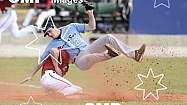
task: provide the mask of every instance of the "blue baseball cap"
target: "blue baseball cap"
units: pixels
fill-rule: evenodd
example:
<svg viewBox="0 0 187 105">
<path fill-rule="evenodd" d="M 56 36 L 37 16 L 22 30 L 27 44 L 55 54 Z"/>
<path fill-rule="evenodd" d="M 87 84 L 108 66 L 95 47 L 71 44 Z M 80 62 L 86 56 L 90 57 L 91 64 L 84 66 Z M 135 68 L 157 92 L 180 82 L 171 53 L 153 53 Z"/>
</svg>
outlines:
<svg viewBox="0 0 187 105">
<path fill-rule="evenodd" d="M 43 29 L 44 35 L 45 38 L 47 35 L 46 33 L 51 29 L 55 27 L 52 25 L 50 25 L 46 27 L 44 31 Z"/>
</svg>

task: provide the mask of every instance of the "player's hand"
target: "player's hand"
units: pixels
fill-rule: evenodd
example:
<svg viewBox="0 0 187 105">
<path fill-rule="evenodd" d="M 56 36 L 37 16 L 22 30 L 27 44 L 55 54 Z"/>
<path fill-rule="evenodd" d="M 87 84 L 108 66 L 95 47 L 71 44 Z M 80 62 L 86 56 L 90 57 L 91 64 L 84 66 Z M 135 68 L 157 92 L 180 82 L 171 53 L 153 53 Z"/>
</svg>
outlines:
<svg viewBox="0 0 187 105">
<path fill-rule="evenodd" d="M 22 82 L 21 80 L 20 84 L 24 84 L 23 83 L 28 81 L 32 79 L 32 77 L 29 77 L 25 78 Z"/>
</svg>

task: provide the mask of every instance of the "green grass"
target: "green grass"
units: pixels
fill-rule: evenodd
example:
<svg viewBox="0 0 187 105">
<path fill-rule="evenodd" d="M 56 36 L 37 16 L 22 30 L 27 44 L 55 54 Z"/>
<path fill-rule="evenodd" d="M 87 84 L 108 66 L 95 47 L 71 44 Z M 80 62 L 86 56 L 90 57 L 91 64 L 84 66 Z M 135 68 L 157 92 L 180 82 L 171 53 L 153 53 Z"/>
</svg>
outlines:
<svg viewBox="0 0 187 105">
<path fill-rule="evenodd" d="M 84 71 L 79 70 L 74 65 L 70 65 L 70 69 L 68 73 L 65 77 L 74 84 L 82 87 L 85 92 L 106 92 L 106 88 L 115 89 L 119 90 L 122 92 L 143 92 L 134 89 L 134 87 L 141 83 L 137 75 L 138 74 L 147 75 L 149 69 L 152 68 L 155 76 L 157 75 L 164 74 L 164 76 L 161 82 L 164 85 L 168 88 L 167 90 L 159 91 L 159 93 L 183 94 L 187 94 L 187 58 L 168 58 L 156 57 L 144 58 L 143 63 L 138 63 L 131 59 L 124 57 L 118 57 L 113 59 L 106 62 L 99 63 L 93 66 L 90 70 Z M 37 61 L 37 58 L 27 58 L 22 57 L 18 58 L 5 58 L 1 57 L 0 60 L 0 82 L 18 83 L 28 76 L 33 69 Z M 187 104 L 187 103 L 177 102 L 160 102 L 156 103 L 132 102 L 127 102 L 125 103 L 121 103 L 121 105 L 129 105 L 127 104 L 136 105 L 183 105 Z M 31 81 L 24 84 L 30 84 L 40 86 L 40 77 L 41 69 L 34 77 Z M 75 103 L 54 102 L 50 102 L 44 103 L 43 101 L 42 105 L 74 105 Z M 4 102 L 0 104 L 1 105 L 19 105 L 19 102 Z M 85 102 L 79 102 L 75 104 L 77 105 L 85 105 Z M 0 86 L 0 91 L 4 88 Z M 22 89 L 27 90 L 27 87 Z"/>
</svg>

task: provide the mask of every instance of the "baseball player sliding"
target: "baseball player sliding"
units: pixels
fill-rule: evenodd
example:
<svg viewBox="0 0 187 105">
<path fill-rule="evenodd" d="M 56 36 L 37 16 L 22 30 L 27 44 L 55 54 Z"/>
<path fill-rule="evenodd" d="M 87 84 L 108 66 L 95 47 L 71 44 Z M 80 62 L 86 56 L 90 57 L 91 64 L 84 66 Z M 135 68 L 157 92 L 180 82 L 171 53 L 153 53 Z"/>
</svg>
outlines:
<svg viewBox="0 0 187 105">
<path fill-rule="evenodd" d="M 49 56 L 43 63 L 39 65 L 37 62 L 37 64 L 30 75 L 30 76 L 25 79 L 21 82 L 21 84 L 27 81 L 31 80 L 36 73 L 41 67 L 42 66 L 41 81 L 40 79 L 42 89 L 45 93 L 49 94 L 50 93 L 59 92 L 63 94 L 66 98 L 78 93 L 82 93 L 82 88 L 78 86 L 74 85 L 66 79 L 62 77 L 67 73 L 69 68 L 68 64 L 70 63 L 70 59 L 68 53 L 66 51 L 62 50 L 59 51 L 58 49 L 52 49 L 51 52 L 52 55 L 58 58 L 59 61 L 63 63 L 62 64 L 58 64 L 58 67 L 61 69 L 56 71 L 53 65 L 52 60 L 55 60 Z M 59 56 L 59 53 L 61 53 L 61 56 Z"/>
<path fill-rule="evenodd" d="M 14 38 L 19 38 L 25 35 L 28 35 L 26 34 L 33 31 L 29 28 L 31 27 L 26 27 L 20 30 L 18 28 L 17 19 L 17 15 L 14 9 L 17 5 L 17 3 L 15 4 L 12 3 L 8 0 L 0 0 L 0 8 L 2 12 L 2 18 L 0 22 L 0 43 L 1 41 L 1 33 L 7 29 L 9 29 L 9 30 L 11 34 Z"/>
<path fill-rule="evenodd" d="M 93 9 L 87 9 L 87 13 L 89 17 L 89 23 L 87 24 L 72 23 L 66 26 L 58 28 L 58 29 L 54 26 L 53 25 L 49 25 L 44 31 L 44 37 L 47 36 L 53 38 L 53 39 L 46 48 L 42 56 L 41 55 L 41 60 L 45 59 L 50 53 L 51 48 L 61 48 L 65 50 L 66 50 L 70 57 L 70 58 L 74 63 L 80 70 L 87 70 L 91 68 L 95 63 L 104 61 L 112 58 L 117 56 L 121 53 L 126 56 L 133 59 L 138 62 L 141 62 L 143 55 L 144 54 L 146 45 L 144 44 L 137 50 L 133 50 L 131 49 L 122 42 L 110 34 L 108 34 L 98 39 L 91 44 L 89 45 L 85 42 L 80 34 L 81 31 L 83 33 L 88 30 L 93 30 L 96 28 L 96 24 L 95 19 L 93 13 Z M 108 50 L 108 52 L 104 51 Z"/>
</svg>

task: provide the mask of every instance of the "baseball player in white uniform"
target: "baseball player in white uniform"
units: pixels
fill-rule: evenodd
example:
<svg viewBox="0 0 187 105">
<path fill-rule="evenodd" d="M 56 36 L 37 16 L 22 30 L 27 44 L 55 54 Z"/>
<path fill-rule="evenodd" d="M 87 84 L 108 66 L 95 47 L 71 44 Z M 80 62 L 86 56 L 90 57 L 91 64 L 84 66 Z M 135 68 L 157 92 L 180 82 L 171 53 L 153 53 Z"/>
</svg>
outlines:
<svg viewBox="0 0 187 105">
<path fill-rule="evenodd" d="M 63 64 L 58 64 L 59 70 L 55 70 L 55 69 L 52 62 L 53 58 L 49 56 L 43 63 L 44 64 L 38 64 L 38 62 L 36 66 L 33 70 L 29 77 L 28 77 L 21 82 L 22 83 L 27 82 L 25 81 L 31 80 L 36 73 L 41 67 L 42 65 L 41 79 L 40 81 L 42 89 L 45 93 L 49 95 L 50 94 L 55 93 L 57 92 L 62 94 L 67 98 L 72 98 L 69 96 L 77 95 L 81 95 L 82 91 L 82 88 L 78 86 L 72 84 L 71 82 L 64 78 L 63 77 L 66 73 L 67 72 L 68 72 L 70 60 L 68 53 L 64 50 L 52 49 L 51 52 L 51 54 L 57 57 L 60 63 L 61 61 L 62 63 Z M 59 56 L 59 53 L 61 53 L 61 56 Z"/>
<path fill-rule="evenodd" d="M 41 27 L 46 18 L 48 18 L 48 16 L 55 16 L 56 14 L 56 12 L 52 5 L 52 0 L 41 0 L 39 1 L 41 2 L 37 3 L 32 4 L 34 5 L 34 8 L 31 8 L 28 13 L 22 25 L 24 26 L 22 27 L 24 27 L 28 26 L 30 22 L 34 16 L 37 16 L 37 19 L 35 25 L 39 27 Z"/>
<path fill-rule="evenodd" d="M 32 32 L 32 29 L 30 27 L 26 27 L 20 30 L 18 28 L 17 19 L 17 15 L 14 9 L 15 8 L 17 4 L 14 4 L 12 3 L 8 0 L 0 0 L 0 8 L 2 12 L 2 19 L 0 21 L 0 43 L 1 41 L 1 33 L 7 29 L 9 29 L 9 30 L 11 34 L 14 38 L 19 38 L 23 36 L 29 34 L 27 33 Z"/>
</svg>

